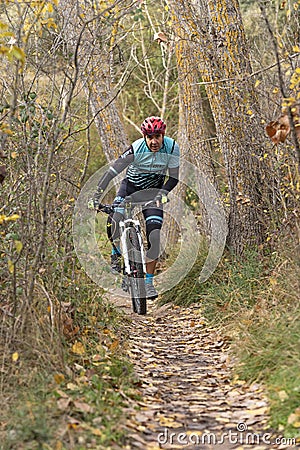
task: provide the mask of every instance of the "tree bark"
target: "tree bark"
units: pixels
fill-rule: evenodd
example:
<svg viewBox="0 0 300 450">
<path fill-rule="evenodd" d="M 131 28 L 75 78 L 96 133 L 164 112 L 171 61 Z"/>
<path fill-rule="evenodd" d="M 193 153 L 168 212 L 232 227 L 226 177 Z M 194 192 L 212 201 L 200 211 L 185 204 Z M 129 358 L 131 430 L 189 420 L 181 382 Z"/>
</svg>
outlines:
<svg viewBox="0 0 300 450">
<path fill-rule="evenodd" d="M 176 10 L 174 7 L 174 27 L 176 34 L 176 51 L 179 85 L 179 114 L 180 144 L 182 156 L 189 161 L 197 166 L 212 185 L 216 186 L 216 175 L 212 156 L 211 141 L 212 135 L 216 133 L 212 125 L 210 108 L 208 102 L 205 106 L 204 90 L 201 91 L 198 83 L 200 79 L 200 75 L 195 57 L 197 50 L 194 42 L 190 41 L 189 37 L 185 30 L 180 26 L 180 15 L 176 16 Z M 199 227 L 202 233 L 208 237 L 210 234 L 210 226 L 203 201 L 208 193 L 204 192 L 197 211 L 200 218 Z"/>
<path fill-rule="evenodd" d="M 264 225 L 262 220 L 266 188 L 265 177 L 261 165 L 261 157 L 265 150 L 266 142 L 260 122 L 259 108 L 251 75 L 252 71 L 238 1 L 234 0 L 217 0 L 213 1 L 196 0 L 188 4 L 180 0 L 176 0 L 177 11 L 181 16 L 181 20 L 190 36 L 197 43 L 197 61 L 203 84 L 206 90 L 214 117 L 217 134 L 225 161 L 230 199 L 229 227 L 228 244 L 236 254 L 240 254 L 248 247 L 259 244 L 264 241 Z"/>
</svg>

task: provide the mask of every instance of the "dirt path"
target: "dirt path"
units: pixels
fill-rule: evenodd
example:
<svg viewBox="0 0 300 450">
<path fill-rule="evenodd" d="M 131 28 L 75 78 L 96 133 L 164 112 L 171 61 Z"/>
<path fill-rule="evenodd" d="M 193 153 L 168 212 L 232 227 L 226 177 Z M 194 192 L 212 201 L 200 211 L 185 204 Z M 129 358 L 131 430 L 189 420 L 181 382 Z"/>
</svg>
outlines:
<svg viewBox="0 0 300 450">
<path fill-rule="evenodd" d="M 230 449 L 247 450 L 295 449 L 300 447 L 294 443 L 274 435 L 267 427 L 268 415 L 268 403 L 261 386 L 257 384 L 247 385 L 241 381 L 233 379 L 227 345 L 218 331 L 207 326 L 198 305 L 187 308 L 169 306 L 158 308 L 154 304 L 150 305 L 147 316 L 133 316 L 123 299 L 118 302 L 133 319 L 129 327 L 130 337 L 128 351 L 128 356 L 134 364 L 136 373 L 140 381 L 139 389 L 141 400 L 131 404 L 127 411 L 127 422 L 128 442 L 123 449 L 196 449 L 207 450 Z"/>
</svg>

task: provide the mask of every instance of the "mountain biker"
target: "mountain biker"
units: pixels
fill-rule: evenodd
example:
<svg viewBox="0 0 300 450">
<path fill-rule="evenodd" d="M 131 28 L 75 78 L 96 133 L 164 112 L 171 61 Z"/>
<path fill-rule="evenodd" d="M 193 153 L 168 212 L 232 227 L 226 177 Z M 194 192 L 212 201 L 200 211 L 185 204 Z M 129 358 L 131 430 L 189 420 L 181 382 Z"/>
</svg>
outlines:
<svg viewBox="0 0 300 450">
<path fill-rule="evenodd" d="M 179 166 L 179 147 L 176 141 L 165 135 L 166 124 L 160 117 L 152 116 L 146 118 L 141 125 L 143 137 L 133 142 L 128 149 L 115 160 L 99 181 L 97 189 L 89 203 L 89 208 L 98 209 L 102 195 L 112 179 L 127 168 L 126 175 L 122 181 L 113 203 L 115 207 L 114 214 L 108 217 L 107 226 L 107 234 L 113 246 L 111 256 L 111 269 L 116 272 L 121 272 L 121 266 L 120 262 L 121 254 L 119 242 L 119 230 L 118 223 L 122 217 L 122 209 L 120 205 L 126 196 L 137 194 L 142 201 L 154 200 L 153 204 L 143 209 L 146 226 L 146 232 L 148 248 L 146 256 L 146 277 L 145 282 L 147 298 L 156 298 L 158 294 L 153 284 L 154 273 L 160 249 L 160 232 L 163 222 L 163 204 L 167 202 L 167 194 L 178 184 Z"/>
</svg>

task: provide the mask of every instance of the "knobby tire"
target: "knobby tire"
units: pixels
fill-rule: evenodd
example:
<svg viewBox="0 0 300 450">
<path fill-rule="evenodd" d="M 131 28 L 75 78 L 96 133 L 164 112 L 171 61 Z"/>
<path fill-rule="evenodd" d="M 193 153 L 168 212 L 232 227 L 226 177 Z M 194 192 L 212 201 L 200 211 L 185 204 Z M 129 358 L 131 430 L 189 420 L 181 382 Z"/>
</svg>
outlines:
<svg viewBox="0 0 300 450">
<path fill-rule="evenodd" d="M 131 274 L 129 277 L 129 286 L 132 302 L 134 312 L 141 315 L 145 315 L 147 309 L 146 302 L 146 298 L 145 283 L 143 266 L 142 261 L 142 257 L 140 244 L 136 230 L 131 227 L 127 234 L 127 247 L 131 272 Z"/>
</svg>

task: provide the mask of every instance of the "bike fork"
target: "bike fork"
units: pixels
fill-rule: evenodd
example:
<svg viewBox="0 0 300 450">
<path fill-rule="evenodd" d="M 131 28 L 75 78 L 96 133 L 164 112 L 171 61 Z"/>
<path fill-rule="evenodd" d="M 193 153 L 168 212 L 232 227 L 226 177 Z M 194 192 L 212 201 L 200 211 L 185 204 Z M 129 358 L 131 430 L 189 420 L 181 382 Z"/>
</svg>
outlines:
<svg viewBox="0 0 300 450">
<path fill-rule="evenodd" d="M 145 259 L 143 242 L 139 222 L 135 220 L 128 219 L 124 221 L 120 221 L 119 225 L 120 231 L 120 240 L 121 250 L 124 262 L 124 275 L 131 275 L 131 270 L 128 251 L 126 241 L 127 233 L 129 233 L 131 228 L 135 228 L 138 238 L 140 246 L 140 250 L 141 261 L 143 265 L 143 270 L 146 274 L 146 263 Z"/>
</svg>

